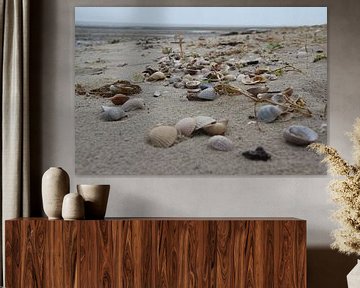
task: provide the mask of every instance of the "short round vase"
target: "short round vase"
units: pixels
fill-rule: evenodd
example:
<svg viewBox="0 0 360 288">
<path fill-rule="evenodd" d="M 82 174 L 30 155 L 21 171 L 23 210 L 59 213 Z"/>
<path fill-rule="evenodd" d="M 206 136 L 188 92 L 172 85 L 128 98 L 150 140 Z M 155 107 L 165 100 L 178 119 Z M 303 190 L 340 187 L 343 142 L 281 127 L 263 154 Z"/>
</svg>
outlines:
<svg viewBox="0 0 360 288">
<path fill-rule="evenodd" d="M 109 194 L 110 189 L 110 185 L 99 185 L 85 184 L 77 185 L 77 189 L 78 193 L 82 196 L 85 202 L 85 219 L 104 219 L 106 212 L 107 205 Z"/>
<path fill-rule="evenodd" d="M 64 196 L 62 208 L 62 216 L 64 220 L 79 220 L 83 219 L 85 215 L 84 206 L 84 201 L 81 195 L 80 194 L 75 192 L 76 193 L 70 193 Z"/>
<path fill-rule="evenodd" d="M 42 192 L 43 208 L 45 213 L 49 219 L 61 219 L 62 205 L 64 196 L 69 193 L 69 187 L 70 183 L 69 176 L 66 171 L 59 167 L 51 167 L 43 174 L 42 181 Z"/>
</svg>

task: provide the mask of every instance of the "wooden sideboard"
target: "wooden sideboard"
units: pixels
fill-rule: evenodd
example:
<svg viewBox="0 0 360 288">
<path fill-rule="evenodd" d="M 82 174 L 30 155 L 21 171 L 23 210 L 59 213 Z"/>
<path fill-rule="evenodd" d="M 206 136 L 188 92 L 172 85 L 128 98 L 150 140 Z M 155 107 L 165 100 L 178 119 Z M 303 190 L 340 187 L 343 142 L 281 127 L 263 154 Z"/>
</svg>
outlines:
<svg viewBox="0 0 360 288">
<path fill-rule="evenodd" d="M 306 221 L 292 218 L 131 218 L 120 218 L 101 220 L 65 221 L 61 220 L 48 220 L 44 218 L 23 218 L 5 221 L 6 265 L 6 288 L 35 287 L 54 288 L 73 287 L 96 288 L 105 287 L 158 288 L 162 287 L 177 288 L 193 287 L 256 288 L 306 288 Z"/>
</svg>

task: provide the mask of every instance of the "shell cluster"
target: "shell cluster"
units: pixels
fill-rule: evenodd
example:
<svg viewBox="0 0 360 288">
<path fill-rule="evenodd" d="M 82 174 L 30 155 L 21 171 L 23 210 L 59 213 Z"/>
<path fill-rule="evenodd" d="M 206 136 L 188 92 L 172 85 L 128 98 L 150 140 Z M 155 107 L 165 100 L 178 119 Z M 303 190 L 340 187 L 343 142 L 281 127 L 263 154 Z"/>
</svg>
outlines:
<svg viewBox="0 0 360 288">
<path fill-rule="evenodd" d="M 154 128 L 148 133 L 148 137 L 149 141 L 153 146 L 158 147 L 167 148 L 172 146 L 176 141 L 177 137 L 192 137 L 196 131 L 199 131 L 210 136 L 212 136 L 209 140 L 209 146 L 217 150 L 224 151 L 231 151 L 234 146 L 231 140 L 221 135 L 224 135 L 227 129 L 228 121 L 227 119 L 220 120 L 218 121 L 212 117 L 199 115 L 195 117 L 186 117 L 180 120 L 173 126 L 158 126 Z"/>
</svg>

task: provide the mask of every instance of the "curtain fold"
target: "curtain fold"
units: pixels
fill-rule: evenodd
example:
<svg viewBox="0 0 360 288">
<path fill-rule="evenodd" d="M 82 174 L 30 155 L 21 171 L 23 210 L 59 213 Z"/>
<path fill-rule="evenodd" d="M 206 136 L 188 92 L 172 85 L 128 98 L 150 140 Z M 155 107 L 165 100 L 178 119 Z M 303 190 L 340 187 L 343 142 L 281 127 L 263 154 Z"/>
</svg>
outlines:
<svg viewBox="0 0 360 288">
<path fill-rule="evenodd" d="M 4 275 L 5 252 L 4 233 L 4 221 L 12 218 L 29 216 L 30 175 L 29 154 L 29 83 L 28 79 L 29 51 L 29 0 L 0 0 L 1 18 L 0 26 L 1 32 L 1 51 L 0 55 L 1 67 L 1 94 L 2 98 L 1 107 L 1 131 L 2 137 L 1 148 L 1 171 L 2 231 L 2 270 Z"/>
</svg>

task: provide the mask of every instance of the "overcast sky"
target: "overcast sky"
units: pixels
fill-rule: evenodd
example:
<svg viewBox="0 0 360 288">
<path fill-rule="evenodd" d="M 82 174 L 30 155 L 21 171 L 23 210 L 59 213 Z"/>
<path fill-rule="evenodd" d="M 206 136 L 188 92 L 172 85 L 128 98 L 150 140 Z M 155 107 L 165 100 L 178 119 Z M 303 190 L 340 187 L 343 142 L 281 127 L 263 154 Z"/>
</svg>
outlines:
<svg viewBox="0 0 360 288">
<path fill-rule="evenodd" d="M 219 27 L 224 26 L 230 27 L 254 26 L 295 26 L 327 24 L 327 7 L 75 7 L 75 24 L 115 24 L 121 26 L 197 26 Z"/>
</svg>

